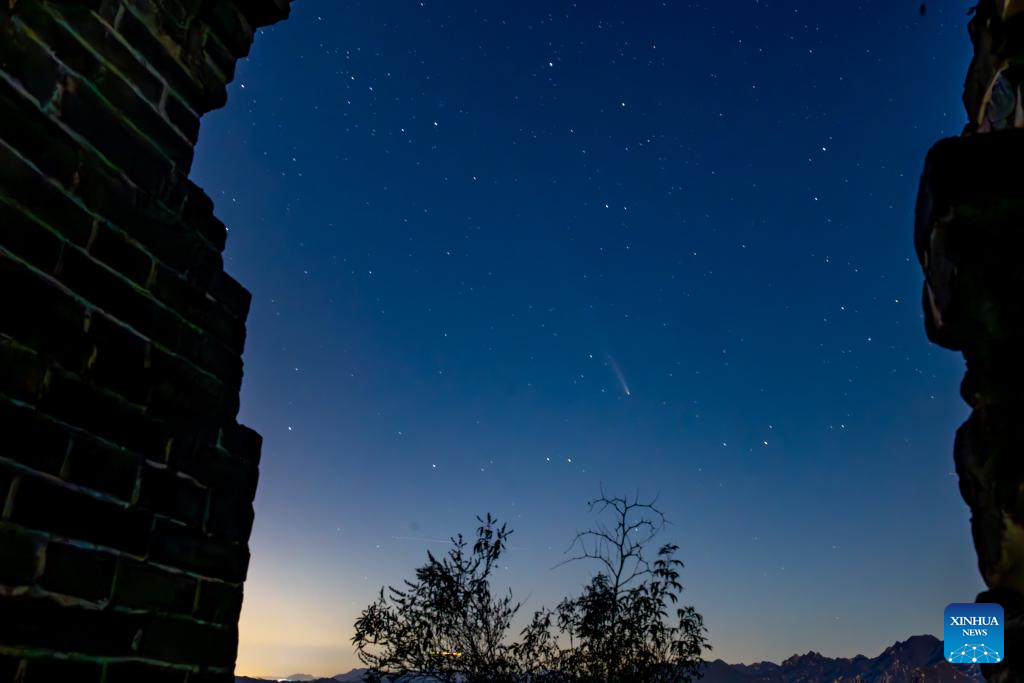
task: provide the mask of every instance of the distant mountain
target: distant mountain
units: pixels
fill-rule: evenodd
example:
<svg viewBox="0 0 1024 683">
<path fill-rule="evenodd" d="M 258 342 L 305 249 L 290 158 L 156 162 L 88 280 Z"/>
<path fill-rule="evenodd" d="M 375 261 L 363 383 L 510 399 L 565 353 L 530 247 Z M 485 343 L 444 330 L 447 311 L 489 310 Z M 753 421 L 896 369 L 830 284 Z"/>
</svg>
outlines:
<svg viewBox="0 0 1024 683">
<path fill-rule="evenodd" d="M 701 683 L 974 683 L 985 683 L 977 666 L 964 667 L 952 665 L 945 661 L 942 641 L 930 635 L 922 635 L 894 644 L 873 659 L 860 654 L 852 658 L 831 658 L 812 651 L 802 655 L 793 655 L 781 663 L 763 662 L 752 664 L 729 664 L 719 659 L 706 663 Z M 362 683 L 366 669 L 357 669 L 328 679 L 291 679 L 310 681 L 314 683 Z M 258 679 L 238 677 L 235 683 L 266 683 Z"/>
<path fill-rule="evenodd" d="M 236 676 L 235 683 L 266 683 L 269 681 L 288 681 L 308 683 L 337 683 L 338 680 L 349 681 L 362 681 L 362 678 L 343 679 L 327 678 L 314 678 L 311 676 L 303 674 L 297 674 L 290 677 L 280 679 L 274 678 L 256 678 L 240 676 Z"/>
<path fill-rule="evenodd" d="M 912 637 L 906 641 L 896 643 L 874 658 L 859 655 L 851 659 L 826 657 L 813 651 L 803 655 L 795 655 L 778 664 L 766 662 L 749 665 L 730 665 L 721 660 L 710 661 L 705 668 L 702 683 L 832 683 L 836 682 L 881 683 L 984 683 L 979 668 L 954 666 L 945 661 L 942 641 L 930 635 Z"/>
</svg>

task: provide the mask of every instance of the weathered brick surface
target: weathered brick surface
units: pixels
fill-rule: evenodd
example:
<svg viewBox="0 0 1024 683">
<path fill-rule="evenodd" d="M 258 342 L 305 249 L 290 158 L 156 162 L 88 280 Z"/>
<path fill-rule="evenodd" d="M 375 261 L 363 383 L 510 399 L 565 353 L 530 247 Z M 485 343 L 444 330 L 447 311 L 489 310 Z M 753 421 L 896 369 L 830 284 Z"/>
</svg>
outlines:
<svg viewBox="0 0 1024 683">
<path fill-rule="evenodd" d="M 222 268 L 227 231 L 207 194 L 188 179 L 202 114 L 224 104 L 237 59 L 248 54 L 257 28 L 287 18 L 289 0 L 22 0 L 0 3 L 0 292 L 0 442 L 0 681 L 148 681 L 174 683 L 232 680 L 261 445 L 260 435 L 236 423 L 250 294 Z"/>
</svg>

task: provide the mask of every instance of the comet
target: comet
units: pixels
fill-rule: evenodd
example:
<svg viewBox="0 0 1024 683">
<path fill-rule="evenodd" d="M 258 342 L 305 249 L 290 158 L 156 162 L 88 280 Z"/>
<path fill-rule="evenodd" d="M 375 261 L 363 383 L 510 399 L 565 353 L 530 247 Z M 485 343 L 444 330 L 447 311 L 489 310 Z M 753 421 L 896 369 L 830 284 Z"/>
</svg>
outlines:
<svg viewBox="0 0 1024 683">
<path fill-rule="evenodd" d="M 623 372 L 617 361 L 609 354 L 608 359 L 616 378 L 618 381 L 626 397 L 630 397 L 632 395 Z"/>
</svg>

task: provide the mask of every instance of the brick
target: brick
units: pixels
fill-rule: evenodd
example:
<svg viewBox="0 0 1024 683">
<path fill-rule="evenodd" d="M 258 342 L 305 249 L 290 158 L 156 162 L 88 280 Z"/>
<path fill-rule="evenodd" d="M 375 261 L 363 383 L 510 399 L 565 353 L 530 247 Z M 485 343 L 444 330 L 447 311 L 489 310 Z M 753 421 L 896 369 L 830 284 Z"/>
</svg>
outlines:
<svg viewBox="0 0 1024 683">
<path fill-rule="evenodd" d="M 197 585 L 197 579 L 188 575 L 169 571 L 128 558 L 121 558 L 113 594 L 113 604 L 122 607 L 187 615 L 191 614 L 194 605 Z"/>
<path fill-rule="evenodd" d="M 8 141 L 0 139 L 0 187 L 5 195 L 15 199 L 19 205 L 28 211 L 39 220 L 75 244 L 86 245 L 92 233 L 93 217 L 55 182 L 28 163 Z"/>
<path fill-rule="evenodd" d="M 73 438 L 63 473 L 65 480 L 80 486 L 116 497 L 125 502 L 131 502 L 140 471 L 140 457 L 122 448 L 110 445 L 84 435 Z"/>
<path fill-rule="evenodd" d="M 147 402 L 150 390 L 151 373 L 148 369 L 151 343 L 144 337 L 104 313 L 98 311 L 92 315 L 87 338 L 91 350 L 86 376 L 91 383 L 110 390 L 134 404 L 143 405 Z"/>
<path fill-rule="evenodd" d="M 198 140 L 200 125 L 198 116 L 175 94 L 169 93 L 164 103 L 164 112 L 171 124 L 190 142 L 195 145 Z"/>
<path fill-rule="evenodd" d="M 254 512 L 252 504 L 244 499 L 244 494 L 231 489 L 220 489 L 212 492 L 210 499 L 210 509 L 206 529 L 211 534 L 231 541 L 246 542 L 250 536 L 254 520 Z"/>
<path fill-rule="evenodd" d="M 198 623 L 189 619 L 168 617 L 154 619 L 145 626 L 138 651 L 141 656 L 175 663 L 215 666 L 232 666 L 237 654 L 237 632 L 234 627 L 228 628 Z"/>
<path fill-rule="evenodd" d="M 185 188 L 186 200 L 183 207 L 182 216 L 185 222 L 196 227 L 206 240 L 221 252 L 225 246 L 227 233 L 225 225 L 215 217 L 213 202 L 203 190 L 190 181 L 186 181 Z"/>
<path fill-rule="evenodd" d="M 149 537 L 151 520 L 148 514 L 93 497 L 47 480 L 26 476 L 22 476 L 15 493 L 11 521 L 31 529 L 49 532 L 72 539 L 85 541 L 139 555 L 144 553 Z"/>
<path fill-rule="evenodd" d="M 0 424 L 4 425 L 3 437 L 0 441 L 0 457 L 6 458 L 37 471 L 55 476 L 59 474 L 64 463 L 70 442 L 70 438 L 67 432 L 61 425 L 47 419 L 31 408 L 16 405 L 8 401 L 0 399 Z M 6 491 L 0 481 L 0 500 Z"/>
<path fill-rule="evenodd" d="M 232 277 L 223 271 L 219 271 L 214 278 L 210 286 L 210 295 L 220 303 L 233 315 L 240 321 L 244 321 L 248 314 L 252 298 L 251 293 Z"/>
<path fill-rule="evenodd" d="M 240 3 L 239 7 L 243 11 L 253 27 L 262 27 L 286 19 L 289 15 L 290 9 L 289 0 L 251 0 L 250 2 Z"/>
<path fill-rule="evenodd" d="M 187 670 L 140 662 L 117 662 L 107 664 L 105 683 L 186 683 L 188 676 Z"/>
<path fill-rule="evenodd" d="M 62 288 L 53 280 L 34 272 L 22 263 L 16 261 L 0 251 L 0 291 L 18 292 L 18 296 L 0 296 L 0 332 L 55 359 L 66 368 L 74 370 L 84 364 L 86 349 L 83 341 L 86 312 L 85 304 Z M 46 316 L 39 316 L 40 310 L 48 311 Z"/>
<path fill-rule="evenodd" d="M 192 77 L 188 70 L 169 53 L 166 46 L 159 40 L 133 11 L 127 9 L 121 15 L 116 29 L 132 47 L 141 54 L 144 60 L 163 76 L 169 87 L 183 99 L 195 111 L 202 113 L 221 106 L 216 98 L 211 98 Z"/>
<path fill-rule="evenodd" d="M 100 222 L 88 249 L 90 255 L 97 260 L 108 265 L 140 286 L 144 286 L 149 279 L 153 268 L 153 258 L 125 233 L 104 222 Z"/>
<path fill-rule="evenodd" d="M 186 198 L 183 210 L 183 216 L 188 223 L 197 220 L 201 220 L 206 217 L 214 214 L 215 207 L 213 201 L 203 189 L 187 178 L 183 185 Z"/>
<path fill-rule="evenodd" d="M 232 393 L 236 393 L 240 389 L 243 375 L 243 365 L 240 352 L 231 349 L 218 339 L 210 335 L 202 335 L 199 340 L 200 344 L 197 351 L 193 351 L 196 364 L 217 376 Z"/>
<path fill-rule="evenodd" d="M 158 518 L 155 522 L 151 548 L 151 558 L 156 562 L 209 577 L 231 582 L 241 583 L 244 579 L 247 571 L 249 556 L 248 548 L 244 544 L 234 543 L 207 537 L 196 530 L 187 528 L 169 521 Z"/>
<path fill-rule="evenodd" d="M 155 269 L 154 277 L 149 289 L 153 296 L 184 317 L 189 318 L 196 317 L 187 315 L 204 304 L 204 293 L 190 284 L 179 272 L 159 264 Z"/>
<path fill-rule="evenodd" d="M 43 114 L 38 105 L 22 95 L 6 80 L 0 78 L 0 119 L 5 122 L 5 130 L 17 130 L 17 135 L 4 137 L 23 156 L 64 187 L 68 187 L 72 184 L 78 164 L 78 146 L 54 120 Z"/>
<path fill-rule="evenodd" d="M 144 617 L 110 611 L 63 605 L 51 599 L 39 597 L 0 595 L 0 641 L 8 648 L 38 648 L 96 656 L 126 657 L 135 655 L 132 646 L 144 623 Z"/>
<path fill-rule="evenodd" d="M 187 280 L 194 286 L 202 290 L 206 290 L 216 273 L 223 270 L 223 259 L 220 251 L 206 240 L 197 231 L 196 235 L 201 246 L 194 251 L 193 258 L 185 272 Z"/>
<path fill-rule="evenodd" d="M 182 175 L 177 175 L 172 183 L 167 187 L 163 193 L 155 198 L 172 215 L 176 218 L 180 218 L 183 205 L 184 207 L 187 192 L 188 179 Z"/>
<path fill-rule="evenodd" d="M 202 523 L 206 513 L 208 493 L 207 489 L 165 467 L 160 467 L 147 463 L 143 468 L 138 505 L 142 508 L 180 521 L 193 527 L 199 527 Z"/>
<path fill-rule="evenodd" d="M 39 584 L 47 590 L 95 602 L 102 601 L 110 597 L 112 588 L 116 560 L 115 556 L 109 553 L 89 548 L 84 548 L 52 540 L 46 548 L 43 572 L 39 579 Z"/>
<path fill-rule="evenodd" d="M 233 625 L 238 622 L 243 600 L 243 588 L 241 584 L 233 584 L 204 580 L 200 582 L 195 615 L 199 619 L 217 624 Z"/>
<path fill-rule="evenodd" d="M 203 219 L 193 223 L 201 235 L 219 252 L 223 252 L 226 246 L 227 232 L 226 225 L 212 214 Z"/>
<path fill-rule="evenodd" d="M 213 490 L 233 490 L 240 497 L 250 501 L 254 499 L 258 477 L 258 470 L 255 464 L 232 456 L 222 449 L 209 445 L 192 450 L 183 448 L 172 451 L 172 461 L 176 467 L 191 475 Z"/>
<path fill-rule="evenodd" d="M 208 3 L 203 6 L 203 17 L 218 37 L 237 59 L 248 56 L 253 40 L 253 29 L 246 18 L 233 3 L 221 2 L 223 3 Z"/>
<path fill-rule="evenodd" d="M 0 522 L 0 583 L 10 586 L 29 585 L 34 582 L 42 565 L 42 554 L 47 540 L 45 535 L 32 532 L 8 523 Z M 6 485 L 4 472 L 0 469 L 0 486 L 9 486 L 9 476 Z"/>
<path fill-rule="evenodd" d="M 216 421 L 210 420 L 185 425 L 174 434 L 168 454 L 168 462 L 206 483 L 206 479 L 202 476 L 196 475 L 194 470 L 182 465 L 196 461 L 202 460 L 205 450 L 216 444 L 220 434 L 220 426 Z"/>
<path fill-rule="evenodd" d="M 218 379 L 196 367 L 179 356 L 175 356 L 155 348 L 151 356 L 152 370 L 152 388 L 149 400 L 149 413 L 154 416 L 165 417 L 178 421 L 204 416 L 221 420 L 224 403 L 224 388 Z"/>
<path fill-rule="evenodd" d="M 125 81 L 119 76 L 110 71 L 102 70 L 89 80 L 118 111 L 122 117 L 126 120 L 169 159 L 174 163 L 176 172 L 187 174 L 191 166 L 194 154 L 193 144 L 183 136 L 178 131 L 153 104 L 142 97 Z"/>
<path fill-rule="evenodd" d="M 94 74 L 102 68 L 100 58 L 77 39 L 74 34 L 58 23 L 52 14 L 48 12 L 42 3 L 33 3 L 23 8 L 19 8 L 19 19 L 26 24 L 29 30 L 45 45 L 43 49 L 54 54 L 56 59 L 61 66 L 60 71 L 65 73 L 68 67 L 82 74 Z"/>
<path fill-rule="evenodd" d="M 82 136 L 107 159 L 118 168 L 140 188 L 149 193 L 158 194 L 171 179 L 172 161 L 163 155 L 151 141 L 141 135 L 121 118 L 117 110 L 89 83 L 76 76 L 70 75 L 65 77 L 59 105 L 60 119 Z"/>
<path fill-rule="evenodd" d="M 231 454 L 255 465 L 259 464 L 263 440 L 261 435 L 254 430 L 246 426 L 238 424 L 232 424 L 222 428 L 221 439 L 222 446 Z"/>
<path fill-rule="evenodd" d="M 74 249 L 69 249 L 64 252 L 57 277 L 63 284 L 81 296 L 90 303 L 140 332 L 149 338 L 171 347 L 176 345 L 180 332 L 181 322 L 173 313 L 155 304 L 152 298 L 145 291 L 93 259 L 84 252 Z"/>
<path fill-rule="evenodd" d="M 65 57 L 69 52 L 75 52 L 86 49 L 86 45 L 91 47 L 91 51 L 102 55 L 102 60 L 111 65 L 122 75 L 148 100 L 154 104 L 159 103 L 164 89 L 162 80 L 138 60 L 130 49 L 107 23 L 85 8 L 68 4 L 60 5 L 51 4 L 46 8 L 74 27 L 73 31 L 54 31 L 62 42 L 57 47 L 57 53 L 65 62 L 76 68 L 74 64 L 70 64 Z M 84 71 L 78 69 L 84 74 L 91 77 L 96 74 L 92 71 Z M 67 39 L 74 40 L 77 45 L 69 43 Z"/>
<path fill-rule="evenodd" d="M 0 245 L 22 260 L 44 272 L 50 273 L 56 268 L 65 242 L 62 238 L 5 198 L 0 197 L 0 225 L 4 226 L 0 238 Z"/>
<path fill-rule="evenodd" d="M 101 215 L 171 269 L 183 272 L 198 265 L 211 271 L 222 265 L 219 253 L 205 241 L 197 231 L 183 223 L 180 217 L 152 197 L 136 191 L 128 181 L 90 155 L 84 155 L 78 176 L 79 180 L 76 190 L 91 210 Z M 169 187 L 178 188 L 181 183 L 172 183 Z"/>
<path fill-rule="evenodd" d="M 41 392 L 48 367 L 47 361 L 36 352 L 12 340 L 0 337 L 0 392 L 10 398 L 31 404 L 35 404 Z"/>
<path fill-rule="evenodd" d="M 186 325 L 182 327 L 182 331 L 177 350 L 180 355 L 205 370 L 206 368 L 202 361 L 205 341 L 210 336 L 200 329 L 191 325 Z"/>
<path fill-rule="evenodd" d="M 219 38 L 215 32 L 208 32 L 205 36 L 203 48 L 210 63 L 216 70 L 218 79 L 226 83 L 231 81 L 234 77 L 237 58 Z"/>
<path fill-rule="evenodd" d="M 207 95 L 208 100 L 214 104 L 214 108 L 223 107 L 227 101 L 226 85 L 232 79 L 218 69 L 209 54 L 204 51 L 192 68 L 193 73 Z"/>
<path fill-rule="evenodd" d="M 89 209 L 121 229 L 125 229 L 131 226 L 145 225 L 144 216 L 138 209 L 141 201 L 137 188 L 117 169 L 112 168 L 96 154 L 90 150 L 83 150 L 80 155 L 80 164 L 77 172 L 74 192 Z M 88 241 L 83 241 L 80 245 L 85 246 Z"/>
<path fill-rule="evenodd" d="M 23 677 L 20 683 L 56 683 L 66 681 L 73 681 L 77 683 L 103 683 L 103 665 L 95 662 L 75 661 L 64 659 L 48 659 L 34 658 L 27 660 Z"/>
<path fill-rule="evenodd" d="M 51 372 L 46 393 L 40 403 L 40 410 L 71 425 L 88 431 L 99 437 L 154 460 L 163 459 L 173 427 L 143 413 L 139 408 L 84 382 L 79 378 L 69 373 Z"/>
<path fill-rule="evenodd" d="M 61 73 L 60 66 L 48 49 L 28 36 L 15 22 L 8 21 L 0 25 L 0 68 L 18 81 L 26 91 L 40 103 L 45 104 L 52 96 L 56 89 Z"/>
</svg>

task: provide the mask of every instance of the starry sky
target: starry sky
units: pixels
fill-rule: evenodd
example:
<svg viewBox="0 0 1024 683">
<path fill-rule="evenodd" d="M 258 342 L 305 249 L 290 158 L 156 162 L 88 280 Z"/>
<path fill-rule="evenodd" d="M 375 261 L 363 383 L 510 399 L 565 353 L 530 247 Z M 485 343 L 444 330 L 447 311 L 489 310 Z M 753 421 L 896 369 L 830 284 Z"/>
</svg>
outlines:
<svg viewBox="0 0 1024 683">
<path fill-rule="evenodd" d="M 917 1 L 723 0 L 680 2 L 400 0 L 301 0 L 287 22 L 261 31 L 231 86 L 228 107 L 205 117 L 193 178 L 210 193 L 230 231 L 225 267 L 253 292 L 240 419 L 265 437 L 237 671 L 250 675 L 336 674 L 358 665 L 350 641 L 354 619 L 382 585 L 398 583 L 455 532 L 474 533 L 476 515 L 491 512 L 516 530 L 498 581 L 524 600 L 524 615 L 576 591 L 596 568 L 577 564 L 556 568 L 575 532 L 591 524 L 585 503 L 600 491 L 657 499 L 672 523 L 662 539 L 679 543 L 686 599 L 705 615 L 715 658 L 747 662 L 814 650 L 832 656 L 872 655 L 915 633 L 941 634 L 945 605 L 971 601 L 982 587 L 952 464 L 952 434 L 968 412 L 957 395 L 963 362 L 925 340 L 920 304 L 921 273 L 912 249 L 912 210 L 924 154 L 935 140 L 962 130 L 961 88 L 969 57 L 964 1 L 930 2 L 923 17 Z"/>
</svg>

